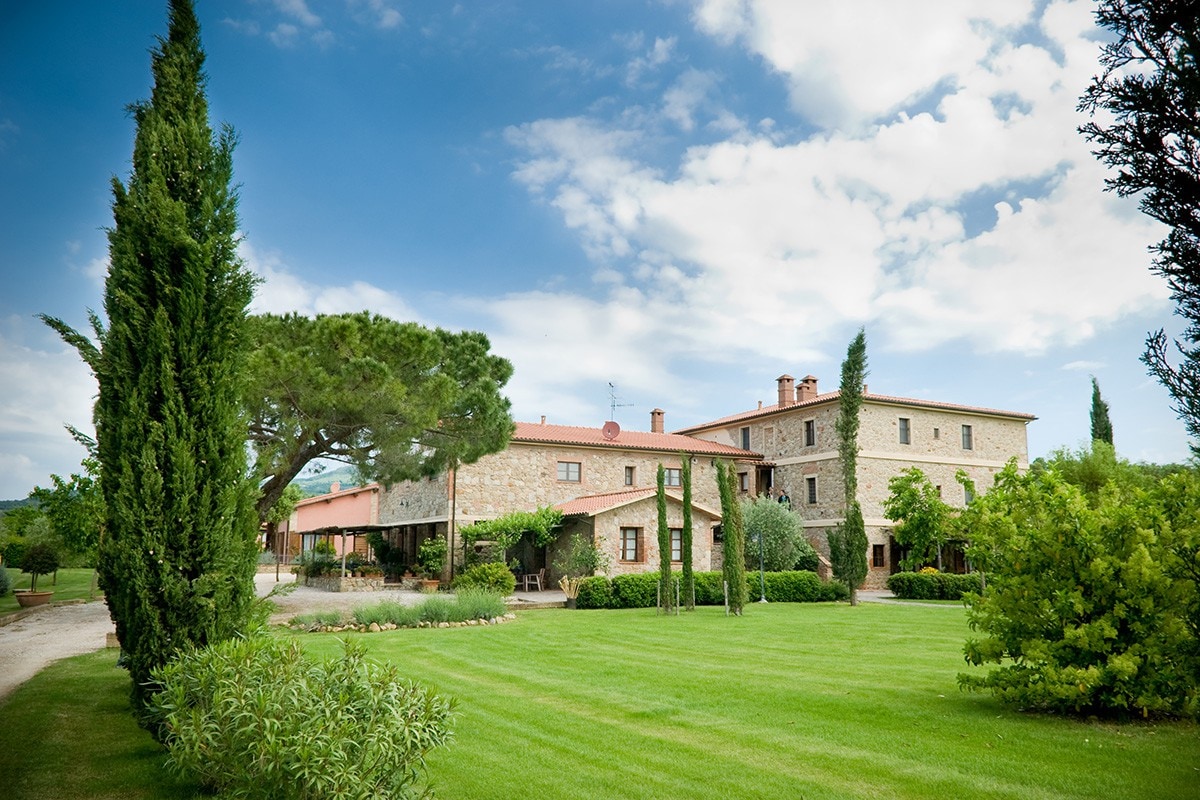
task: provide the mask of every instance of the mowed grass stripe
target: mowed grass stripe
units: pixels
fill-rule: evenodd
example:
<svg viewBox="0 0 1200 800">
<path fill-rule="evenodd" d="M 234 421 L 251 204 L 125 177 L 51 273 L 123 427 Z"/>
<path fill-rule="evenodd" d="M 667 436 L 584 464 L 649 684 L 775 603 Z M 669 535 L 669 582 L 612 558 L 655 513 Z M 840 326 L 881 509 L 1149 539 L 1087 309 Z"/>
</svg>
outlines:
<svg viewBox="0 0 1200 800">
<path fill-rule="evenodd" d="M 516 624 L 498 628 L 403 632 L 404 645 L 372 647 L 462 701 L 461 748 L 470 736 L 488 739 L 486 748 L 505 749 L 499 729 L 520 741 L 571 742 L 564 746 L 538 745 L 574 770 L 596 777 L 594 760 L 569 754 L 601 752 L 601 764 L 626 763 L 626 774 L 649 774 L 647 786 L 626 786 L 621 796 L 685 796 L 697 783 L 711 792 L 715 780 L 739 789 L 728 796 L 754 796 L 787 788 L 814 796 L 937 797 L 976 783 L 970 797 L 1087 797 L 1107 792 L 1108 782 L 1078 771 L 1063 781 L 1027 767 L 1062 746 L 1062 730 L 1052 731 L 1047 742 L 1024 743 L 1012 726 L 1041 718 L 1012 715 L 985 698 L 959 694 L 954 684 L 967 627 L 961 610 L 911 607 L 782 606 L 752 608 L 743 619 L 727 620 L 718 608 L 665 619 L 644 610 L 617 612 L 529 612 Z M 1117 771 L 1129 766 L 1112 747 L 1106 755 L 1092 754 Z M 501 796 L 518 785 L 490 782 L 495 794 L 453 796 Z M 676 777 L 664 785 L 655 774 L 665 766 Z M 452 770 L 457 762 L 451 752 L 436 758 Z M 1177 785 L 1183 776 L 1178 770 L 1166 785 Z M 468 762 L 476 752 L 459 751 Z M 1067 721 L 1071 731 L 1087 727 Z"/>
</svg>

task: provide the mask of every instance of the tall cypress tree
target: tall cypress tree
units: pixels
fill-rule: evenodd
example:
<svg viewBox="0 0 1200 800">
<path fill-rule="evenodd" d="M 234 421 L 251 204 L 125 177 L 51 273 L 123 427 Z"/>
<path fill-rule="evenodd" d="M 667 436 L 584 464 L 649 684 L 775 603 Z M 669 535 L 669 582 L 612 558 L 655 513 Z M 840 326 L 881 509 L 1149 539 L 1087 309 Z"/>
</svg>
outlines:
<svg viewBox="0 0 1200 800">
<path fill-rule="evenodd" d="M 110 266 L 105 288 L 106 331 L 93 319 L 101 347 L 90 359 L 100 387 L 94 413 L 109 534 L 98 559 L 101 580 L 132 679 L 135 714 L 141 712 L 155 689 L 149 673 L 184 645 L 205 645 L 232 636 L 247 623 L 252 602 L 256 525 L 245 451 L 246 426 L 239 400 L 246 308 L 252 297 L 253 280 L 236 256 L 236 193 L 231 185 L 234 133 L 225 126 L 218 137 L 209 126 L 199 26 L 190 0 L 170 0 L 169 30 L 152 54 L 152 98 L 129 107 L 137 126 L 129 184 L 112 179 L 114 227 L 109 230 Z"/>
<path fill-rule="evenodd" d="M 744 525 L 741 508 L 735 493 L 736 480 L 735 467 L 731 464 L 724 462 L 717 462 L 717 477 L 722 509 L 723 549 L 723 578 L 728 588 L 729 611 L 740 616 L 747 600 L 747 589 L 745 572 Z"/>
<path fill-rule="evenodd" d="M 684 452 L 681 456 L 681 479 L 683 498 L 683 515 L 681 540 L 682 558 L 682 577 L 683 607 L 690 611 L 694 611 L 693 539 L 692 500 L 692 487 L 691 456 Z"/>
<path fill-rule="evenodd" d="M 659 607 L 669 614 L 672 607 L 672 595 L 670 557 L 670 536 L 667 519 L 665 485 L 665 467 L 660 463 L 657 470 L 657 535 L 659 547 L 660 562 L 659 569 Z"/>
<path fill-rule="evenodd" d="M 1090 416 L 1092 441 L 1103 441 L 1110 445 L 1113 445 L 1113 429 L 1109 415 L 1109 404 L 1103 400 L 1097 380 L 1093 375 L 1091 379 L 1092 387 L 1092 398 Z"/>
<path fill-rule="evenodd" d="M 848 586 L 851 605 L 857 605 L 857 589 L 868 573 L 866 554 L 868 543 L 860 505 L 857 500 L 857 471 L 858 435 L 863 394 L 863 386 L 867 373 L 865 330 L 861 329 L 851 342 L 842 365 L 838 417 L 834 426 L 839 438 L 838 446 L 843 477 L 844 495 L 844 521 L 828 534 L 832 570 L 835 578 Z"/>
</svg>

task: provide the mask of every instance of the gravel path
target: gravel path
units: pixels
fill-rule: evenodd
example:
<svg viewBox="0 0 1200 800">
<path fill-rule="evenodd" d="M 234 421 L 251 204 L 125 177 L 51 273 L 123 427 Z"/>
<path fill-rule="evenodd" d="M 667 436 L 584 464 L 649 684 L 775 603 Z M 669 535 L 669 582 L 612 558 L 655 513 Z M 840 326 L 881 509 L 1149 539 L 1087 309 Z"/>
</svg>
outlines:
<svg viewBox="0 0 1200 800">
<path fill-rule="evenodd" d="M 115 630 L 104 602 L 44 606 L 8 625 L 0 626 L 0 700 L 49 664 L 60 659 L 105 648 L 107 634 Z M 284 624 L 294 616 L 315 611 L 338 610 L 348 614 L 357 606 L 375 604 L 385 599 L 408 604 L 419 603 L 426 596 L 416 592 L 398 591 L 332 593 L 298 585 L 291 593 L 274 599 L 277 608 L 270 618 L 271 624 Z M 256 575 L 256 590 L 263 597 L 278 585 L 273 572 Z M 516 598 L 531 601 L 560 601 L 565 598 L 561 592 L 547 591 L 529 594 L 517 593 Z M 282 572 L 278 584 L 293 584 L 296 576 Z"/>
</svg>

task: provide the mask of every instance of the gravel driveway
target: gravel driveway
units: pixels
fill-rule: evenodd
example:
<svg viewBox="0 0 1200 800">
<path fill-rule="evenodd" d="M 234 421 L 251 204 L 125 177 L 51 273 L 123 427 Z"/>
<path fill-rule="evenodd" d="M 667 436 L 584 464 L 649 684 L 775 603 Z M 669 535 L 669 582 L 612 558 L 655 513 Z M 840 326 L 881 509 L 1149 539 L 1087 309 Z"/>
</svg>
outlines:
<svg viewBox="0 0 1200 800">
<path fill-rule="evenodd" d="M 47 665 L 60 659 L 105 648 L 107 634 L 115 630 L 103 601 L 45 606 L 9 624 L 0 626 L 0 700 Z M 333 593 L 298 585 L 290 594 L 273 599 L 277 607 L 270 619 L 271 624 L 283 624 L 298 614 L 328 610 L 339 610 L 348 613 L 358 606 L 375 604 L 385 599 L 408 604 L 419 603 L 426 596 L 416 592 L 393 590 L 374 592 Z M 256 575 L 256 588 L 259 596 L 264 596 L 277 586 L 276 575 L 272 572 Z M 517 594 L 517 599 L 533 601 L 561 601 L 564 597 L 561 592 L 547 591 L 532 595 Z M 281 572 L 278 584 L 292 584 L 296 577 L 289 572 Z"/>
</svg>

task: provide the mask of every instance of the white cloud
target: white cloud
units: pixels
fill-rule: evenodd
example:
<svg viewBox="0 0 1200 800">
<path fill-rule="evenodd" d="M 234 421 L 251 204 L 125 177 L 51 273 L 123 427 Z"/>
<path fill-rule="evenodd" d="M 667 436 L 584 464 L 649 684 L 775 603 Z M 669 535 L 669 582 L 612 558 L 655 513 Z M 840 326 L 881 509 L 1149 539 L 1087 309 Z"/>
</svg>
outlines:
<svg viewBox="0 0 1200 800">
<path fill-rule="evenodd" d="M 6 376 L 0 394 L 0 456 L 6 468 L 0 473 L 0 499 L 16 499 L 26 496 L 35 485 L 48 485 L 50 471 L 65 475 L 77 470 L 85 452 L 67 433 L 64 426 L 69 425 L 90 433 L 93 403 L 97 388 L 89 370 L 74 349 L 62 343 L 38 322 L 12 316 L 2 321 L 0 332 L 0 374 Z"/>
<path fill-rule="evenodd" d="M 274 4 L 278 10 L 307 27 L 321 27 L 322 19 L 309 9 L 305 0 L 274 0 Z"/>
<path fill-rule="evenodd" d="M 324 285 L 304 280 L 296 275 L 284 262 L 280 253 L 258 251 L 243 239 L 239 244 L 238 253 L 249 269 L 261 279 L 250 307 L 251 313 L 272 313 L 281 314 L 294 312 L 307 315 L 349 313 L 366 310 L 402 321 L 421 321 L 408 303 L 397 294 L 362 281 L 354 281 L 339 285 Z"/>
<path fill-rule="evenodd" d="M 1009 0 L 1001 4 L 988 0 L 927 0 L 918 4 L 881 1 L 852 3 L 796 3 L 790 0 L 698 0 L 693 14 L 698 28 L 726 43 L 738 41 L 788 79 L 793 106 L 818 124 L 854 129 L 881 117 L 962 74 L 988 55 L 995 31 L 1019 25 L 1033 7 L 1031 0 Z"/>
<path fill-rule="evenodd" d="M 1159 229 L 1132 206 L 1102 193 L 1103 173 L 1077 132 L 1076 100 L 1097 65 L 1088 5 L 1056 3 L 1035 19 L 1031 3 L 923 4 L 919 11 L 884 3 L 860 46 L 832 52 L 860 29 L 839 5 L 812 6 L 764 1 L 698 4 L 695 17 L 701 29 L 742 42 L 801 88 L 832 78 L 831 101 L 803 107 L 822 123 L 850 120 L 850 127 L 788 137 L 771 124 L 755 136 L 738 126 L 724 141 L 690 148 L 670 170 L 651 168 L 638 158 L 638 147 L 658 122 L 642 114 L 617 115 L 615 123 L 595 118 L 543 119 L 509 130 L 509 141 L 527 153 L 513 177 L 560 212 L 566 225 L 576 231 L 606 284 L 635 292 L 642 311 L 671 319 L 673 309 L 690 309 L 688 342 L 739 352 L 781 349 L 795 355 L 817 351 L 840 325 L 871 323 L 883 350 L 920 351 L 961 339 L 980 352 L 1041 353 L 1054 344 L 1085 342 L 1099 327 L 1130 314 L 1165 306 L 1167 290 L 1146 268 L 1145 244 L 1160 237 Z M 716 78 L 689 69 L 664 93 L 663 114 L 685 131 L 696 127 L 696 109 L 708 103 Z M 1013 30 L 1041 23 L 1042 45 L 1012 40 Z M 926 109 L 925 95 L 936 88 L 945 93 Z M 888 122 L 866 124 L 890 113 Z"/>
<path fill-rule="evenodd" d="M 1062 365 L 1061 369 L 1065 371 L 1080 371 L 1093 372 L 1107 366 L 1104 362 L 1091 360 L 1075 360 Z"/>
</svg>

